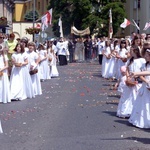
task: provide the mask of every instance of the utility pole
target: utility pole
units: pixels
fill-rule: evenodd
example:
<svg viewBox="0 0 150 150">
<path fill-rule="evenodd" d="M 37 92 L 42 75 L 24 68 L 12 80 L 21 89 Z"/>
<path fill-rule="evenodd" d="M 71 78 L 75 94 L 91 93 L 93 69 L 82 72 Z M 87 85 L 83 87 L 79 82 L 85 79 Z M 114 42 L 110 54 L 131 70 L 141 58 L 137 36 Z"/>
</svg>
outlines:
<svg viewBox="0 0 150 150">
<path fill-rule="evenodd" d="M 35 0 L 33 0 L 33 29 L 35 26 Z M 34 43 L 35 35 L 35 34 L 33 34 L 33 41 Z"/>
<path fill-rule="evenodd" d="M 136 21 L 138 26 L 139 26 L 139 22 L 138 13 L 138 0 L 136 0 L 136 9 L 137 7 L 136 13 L 137 17 L 137 21 Z M 139 33 L 139 30 L 137 28 L 137 33 Z"/>
</svg>

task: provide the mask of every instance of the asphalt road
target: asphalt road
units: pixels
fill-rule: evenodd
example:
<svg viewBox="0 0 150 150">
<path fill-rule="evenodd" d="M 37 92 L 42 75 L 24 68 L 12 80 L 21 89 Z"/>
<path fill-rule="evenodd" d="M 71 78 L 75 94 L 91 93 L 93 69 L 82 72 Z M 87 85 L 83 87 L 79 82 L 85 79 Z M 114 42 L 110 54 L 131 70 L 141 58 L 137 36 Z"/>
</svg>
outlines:
<svg viewBox="0 0 150 150">
<path fill-rule="evenodd" d="M 149 129 L 146 130 L 137 128 L 129 124 L 127 119 L 123 119 L 116 117 L 116 111 L 119 99 L 119 95 L 117 91 L 111 90 L 111 85 L 115 83 L 102 78 L 100 75 L 101 67 L 96 61 L 91 63 L 73 63 L 66 66 L 58 66 L 60 76 L 44 82 L 42 82 L 42 86 L 43 94 L 33 99 L 29 99 L 21 101 L 14 101 L 9 104 L 0 104 L 0 116 L 4 133 L 0 135 L 0 150 L 150 150 L 150 136 Z"/>
</svg>

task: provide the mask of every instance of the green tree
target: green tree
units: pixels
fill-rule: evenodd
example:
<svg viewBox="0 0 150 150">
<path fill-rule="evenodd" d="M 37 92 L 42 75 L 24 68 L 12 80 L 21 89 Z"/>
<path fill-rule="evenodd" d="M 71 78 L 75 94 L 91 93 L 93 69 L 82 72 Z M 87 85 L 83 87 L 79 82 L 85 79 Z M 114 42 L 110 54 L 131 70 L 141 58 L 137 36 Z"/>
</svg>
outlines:
<svg viewBox="0 0 150 150">
<path fill-rule="evenodd" d="M 101 14 L 101 17 L 103 21 L 102 20 L 103 24 L 103 29 L 102 27 L 100 32 L 104 35 L 106 36 L 108 35 L 109 21 L 108 22 L 109 15 L 109 11 L 111 7 L 112 11 L 112 17 L 113 31 L 115 35 L 117 33 L 119 28 L 120 28 L 120 25 L 123 21 L 126 16 L 125 9 L 124 10 L 124 5 L 120 2 L 111 2 L 113 3 L 108 3 L 107 5 L 103 7 Z"/>
<path fill-rule="evenodd" d="M 107 36 L 108 32 L 109 14 L 109 9 L 112 8 L 113 18 L 113 25 L 114 33 L 116 33 L 120 24 L 123 20 L 125 16 L 125 13 L 122 1 L 120 0 L 60 0 L 51 0 L 48 9 L 53 8 L 53 21 L 52 19 L 53 27 L 53 31 L 56 36 L 59 36 L 59 31 L 58 20 L 61 14 L 62 19 L 64 36 L 65 35 L 69 35 L 71 30 L 71 26 L 74 25 L 77 29 L 82 30 L 88 27 L 90 27 L 91 34 L 96 33 L 98 33 L 98 36 L 102 34 Z M 104 24 L 104 29 L 103 27 Z"/>
</svg>

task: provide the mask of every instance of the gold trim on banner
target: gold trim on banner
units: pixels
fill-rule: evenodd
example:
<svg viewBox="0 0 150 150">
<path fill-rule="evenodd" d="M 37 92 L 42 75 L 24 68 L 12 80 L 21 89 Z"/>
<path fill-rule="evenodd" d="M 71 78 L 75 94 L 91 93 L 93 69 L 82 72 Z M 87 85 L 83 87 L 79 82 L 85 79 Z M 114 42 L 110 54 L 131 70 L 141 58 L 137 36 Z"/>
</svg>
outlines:
<svg viewBox="0 0 150 150">
<path fill-rule="evenodd" d="M 77 30 L 74 25 L 73 27 L 72 25 L 71 29 L 71 33 L 79 36 L 89 35 L 90 34 L 90 30 L 89 27 L 84 30 Z"/>
</svg>

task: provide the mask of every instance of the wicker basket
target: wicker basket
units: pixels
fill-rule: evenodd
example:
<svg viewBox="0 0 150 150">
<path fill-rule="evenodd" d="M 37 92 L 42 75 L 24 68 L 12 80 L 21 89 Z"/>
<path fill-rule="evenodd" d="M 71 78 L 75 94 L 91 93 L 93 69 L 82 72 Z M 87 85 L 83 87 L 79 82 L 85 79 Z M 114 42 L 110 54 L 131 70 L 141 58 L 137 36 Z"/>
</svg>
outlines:
<svg viewBox="0 0 150 150">
<path fill-rule="evenodd" d="M 122 60 L 121 58 L 122 62 L 127 62 L 127 58 L 122 58 Z"/>
<path fill-rule="evenodd" d="M 134 81 L 127 79 L 125 82 L 127 86 L 132 87 L 134 86 L 139 82 L 135 81 Z"/>
<path fill-rule="evenodd" d="M 30 75 L 33 75 L 37 73 L 38 71 L 38 69 L 33 69 L 35 70 L 30 70 L 29 74 L 30 72 Z"/>
<path fill-rule="evenodd" d="M 3 72 L 1 70 L 0 72 L 0 77 L 4 76 L 3 75 Z"/>
</svg>

